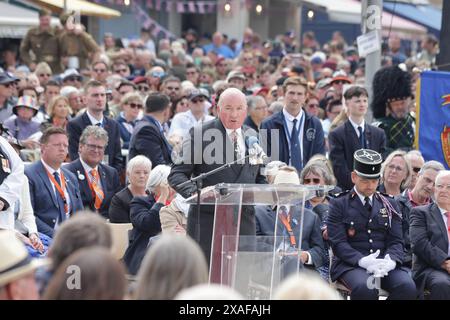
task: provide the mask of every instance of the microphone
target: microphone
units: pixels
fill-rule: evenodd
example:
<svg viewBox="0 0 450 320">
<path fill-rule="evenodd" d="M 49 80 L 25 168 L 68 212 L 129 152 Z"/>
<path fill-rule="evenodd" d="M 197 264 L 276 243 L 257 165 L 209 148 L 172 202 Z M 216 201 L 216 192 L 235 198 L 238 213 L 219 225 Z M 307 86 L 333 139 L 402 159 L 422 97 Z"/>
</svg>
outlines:
<svg viewBox="0 0 450 320">
<path fill-rule="evenodd" d="M 258 138 L 254 136 L 249 136 L 247 140 L 247 142 L 248 146 L 254 150 L 255 150 L 257 156 L 265 163 L 269 162 L 269 158 L 265 153 L 261 146 L 259 144 Z"/>
</svg>

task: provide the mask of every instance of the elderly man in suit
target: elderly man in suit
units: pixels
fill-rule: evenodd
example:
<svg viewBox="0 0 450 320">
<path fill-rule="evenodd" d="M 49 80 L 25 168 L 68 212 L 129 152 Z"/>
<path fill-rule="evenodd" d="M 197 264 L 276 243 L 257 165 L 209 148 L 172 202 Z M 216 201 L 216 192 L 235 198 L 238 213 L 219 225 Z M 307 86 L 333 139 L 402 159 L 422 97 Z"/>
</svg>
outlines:
<svg viewBox="0 0 450 320">
<path fill-rule="evenodd" d="M 179 185 L 200 174 L 208 172 L 234 160 L 238 162 L 221 171 L 204 178 L 203 187 L 213 186 L 220 182 L 227 183 L 265 183 L 265 179 L 260 173 L 260 165 L 251 165 L 249 161 L 239 161 L 249 152 L 245 137 L 257 135 L 255 131 L 243 125 L 247 112 L 247 105 L 245 95 L 236 88 L 228 88 L 220 96 L 218 104 L 218 119 L 210 121 L 194 127 L 190 132 L 190 139 L 186 140 L 183 152 L 183 163 L 172 167 L 168 180 L 170 185 L 181 195 L 186 198 L 196 193 L 196 187 L 194 183 L 179 187 Z M 210 256 L 214 218 L 214 205 L 202 206 L 199 218 L 196 206 L 191 205 L 188 217 L 187 233 L 199 242 L 208 260 Z M 243 206 L 241 216 L 240 235 L 255 235 L 255 215 L 253 206 Z M 197 235 L 197 222 L 198 218 L 200 223 L 200 231 Z"/>
<path fill-rule="evenodd" d="M 123 158 L 121 153 L 120 132 L 119 124 L 114 120 L 103 115 L 106 107 L 106 89 L 104 85 L 96 80 L 92 80 L 86 84 L 84 91 L 85 93 L 87 103 L 86 108 L 86 112 L 70 121 L 67 126 L 67 132 L 69 136 L 69 154 L 71 161 L 76 160 L 79 156 L 79 143 L 80 137 L 83 131 L 87 126 L 94 125 L 102 127 L 107 131 L 109 138 L 109 142 L 104 151 L 108 164 L 113 167 L 120 173 L 124 168 Z"/>
<path fill-rule="evenodd" d="M 425 288 L 430 291 L 430 299 L 435 299 L 450 300 L 450 189 L 450 170 L 442 170 L 437 174 L 435 182 L 435 203 L 430 204 L 413 208 L 411 212 L 410 223 L 410 234 L 413 253 L 413 277 L 421 293 Z"/>
<path fill-rule="evenodd" d="M 312 156 L 316 154 L 325 154 L 325 142 L 323 129 L 320 120 L 314 116 L 310 116 L 303 108 L 307 95 L 307 85 L 306 81 L 298 77 L 290 77 L 283 82 L 284 98 L 284 105 L 283 110 L 264 120 L 261 125 L 260 130 L 261 137 L 268 137 L 262 141 L 267 141 L 267 154 L 274 160 L 279 160 L 296 168 L 299 173 Z M 278 135 L 278 140 L 275 145 L 271 144 L 272 139 Z"/>
<path fill-rule="evenodd" d="M 171 164 L 172 162 L 171 157 L 172 147 L 166 139 L 164 134 L 163 125 L 169 118 L 170 114 L 170 101 L 168 96 L 160 93 L 153 93 L 148 96 L 145 103 L 145 114 L 143 118 L 136 126 L 130 140 L 129 160 L 138 155 L 143 155 L 151 160 L 153 167 L 162 164 Z"/>
<path fill-rule="evenodd" d="M 354 86 L 345 91 L 344 96 L 349 118 L 345 123 L 329 133 L 328 139 L 330 148 L 330 152 L 329 157 L 332 162 L 338 186 L 344 190 L 352 190 L 353 184 L 351 177 L 351 173 L 353 166 L 353 156 L 355 151 L 362 148 L 371 149 L 383 155 L 386 151 L 386 137 L 384 131 L 365 122 L 364 118 L 368 109 L 368 92 L 362 87 L 358 86 Z"/>
<path fill-rule="evenodd" d="M 52 127 L 44 131 L 40 141 L 41 145 L 41 159 L 32 164 L 25 169 L 25 173 L 28 178 L 30 187 L 30 197 L 36 220 L 38 231 L 43 233 L 50 237 L 53 237 L 54 231 L 58 226 L 72 215 L 83 208 L 78 182 L 74 174 L 61 166 L 67 155 L 68 143 L 67 135 L 64 129 Z"/>
<path fill-rule="evenodd" d="M 76 176 L 80 187 L 80 191 L 84 207 L 101 214 L 104 218 L 109 218 L 108 212 L 112 197 L 120 190 L 120 186 L 119 177 L 116 169 L 105 164 L 101 163 L 106 146 L 108 142 L 108 134 L 103 128 L 96 126 L 89 126 L 84 129 L 80 138 L 79 151 L 80 157 L 64 167 Z"/>
</svg>

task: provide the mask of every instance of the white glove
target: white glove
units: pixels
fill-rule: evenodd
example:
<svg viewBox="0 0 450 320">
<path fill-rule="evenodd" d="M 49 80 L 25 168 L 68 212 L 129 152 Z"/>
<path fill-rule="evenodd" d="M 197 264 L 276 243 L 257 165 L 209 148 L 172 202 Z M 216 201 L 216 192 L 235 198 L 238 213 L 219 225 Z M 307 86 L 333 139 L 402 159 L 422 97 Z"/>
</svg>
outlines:
<svg viewBox="0 0 450 320">
<path fill-rule="evenodd" d="M 366 269 L 369 273 L 373 273 L 374 277 L 380 277 L 380 278 L 388 275 L 388 273 L 396 267 L 396 263 L 390 258 L 389 254 L 387 254 L 384 259 L 379 259 Z"/>
<path fill-rule="evenodd" d="M 396 262 L 391 259 L 389 255 L 390 254 L 386 254 L 384 260 L 386 261 L 384 269 L 385 272 L 387 273 L 395 269 L 396 267 Z"/>
<path fill-rule="evenodd" d="M 366 269 L 367 270 L 369 266 L 371 266 L 376 260 L 380 260 L 377 258 L 380 253 L 380 250 L 378 250 L 374 253 L 369 255 L 362 258 L 358 261 L 358 265 L 362 268 Z"/>
</svg>

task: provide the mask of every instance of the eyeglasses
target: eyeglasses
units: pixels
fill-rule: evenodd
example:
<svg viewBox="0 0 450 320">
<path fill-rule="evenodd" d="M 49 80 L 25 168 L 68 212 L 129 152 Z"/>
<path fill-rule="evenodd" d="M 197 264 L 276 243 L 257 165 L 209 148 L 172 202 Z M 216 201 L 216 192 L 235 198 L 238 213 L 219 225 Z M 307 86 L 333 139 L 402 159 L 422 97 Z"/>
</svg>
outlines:
<svg viewBox="0 0 450 320">
<path fill-rule="evenodd" d="M 308 104 L 308 108 L 318 108 L 319 106 L 319 104 Z"/>
<path fill-rule="evenodd" d="M 339 80 L 338 81 L 334 81 L 333 84 L 339 84 L 337 85 L 341 84 L 345 84 L 349 82 Z"/>
<path fill-rule="evenodd" d="M 204 102 L 206 100 L 203 98 L 196 98 L 191 100 L 193 104 L 194 103 Z"/>
<path fill-rule="evenodd" d="M 93 69 L 94 72 L 99 73 L 103 73 L 107 71 L 106 69 Z"/>
<path fill-rule="evenodd" d="M 86 147 L 92 151 L 105 151 L 103 150 L 107 147 L 105 146 L 101 146 L 90 144 L 85 144 Z"/>
<path fill-rule="evenodd" d="M 419 173 L 421 169 L 422 168 L 417 167 L 413 167 L 412 169 L 415 173 Z"/>
<path fill-rule="evenodd" d="M 81 77 L 73 76 L 69 77 L 68 77 L 64 80 L 67 81 L 76 81 L 81 82 Z"/>
<path fill-rule="evenodd" d="M 2 85 L 6 87 L 6 88 L 13 87 L 15 84 L 12 82 L 8 82 L 10 83 L 0 84 Z"/>
<path fill-rule="evenodd" d="M 128 105 L 133 109 L 137 109 L 135 108 L 140 109 L 144 108 L 143 107 L 143 104 L 132 103 L 128 103 Z"/>
<path fill-rule="evenodd" d="M 161 78 L 166 74 L 162 72 L 152 72 L 151 75 L 152 77 L 156 77 Z"/>
<path fill-rule="evenodd" d="M 137 87 L 139 91 L 143 91 L 146 92 L 150 90 L 151 89 L 147 86 L 143 85 L 138 85 Z"/>
<path fill-rule="evenodd" d="M 47 74 L 43 73 L 38 75 L 40 77 L 51 77 L 51 74 Z"/>
<path fill-rule="evenodd" d="M 312 183 L 316 184 L 320 184 L 320 179 L 318 178 L 314 178 L 310 179 L 308 178 L 304 178 L 303 180 L 304 184 L 308 184 Z"/>
<path fill-rule="evenodd" d="M 124 68 L 125 69 L 118 69 L 113 72 L 115 73 L 124 73 L 128 71 L 128 70 Z"/>
<path fill-rule="evenodd" d="M 450 191 L 450 185 L 446 185 L 439 184 L 435 185 L 435 188 L 439 190 L 441 190 L 445 188 L 446 191 Z"/>
<path fill-rule="evenodd" d="M 389 165 L 388 168 L 391 170 L 395 170 L 401 172 L 404 170 L 402 167 L 393 165 Z"/>
</svg>

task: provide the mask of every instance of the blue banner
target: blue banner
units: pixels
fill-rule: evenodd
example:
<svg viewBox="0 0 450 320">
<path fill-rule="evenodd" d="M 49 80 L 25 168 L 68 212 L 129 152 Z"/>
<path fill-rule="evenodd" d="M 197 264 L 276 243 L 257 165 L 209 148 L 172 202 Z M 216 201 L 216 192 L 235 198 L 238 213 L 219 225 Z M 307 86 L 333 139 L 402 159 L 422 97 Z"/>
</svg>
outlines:
<svg viewBox="0 0 450 320">
<path fill-rule="evenodd" d="M 444 72 L 428 71 L 421 74 L 417 90 L 418 94 L 417 104 L 419 108 L 417 116 L 417 135 L 418 148 L 422 153 L 426 161 L 431 160 L 435 160 L 441 162 L 448 170 L 450 167 L 450 72 Z"/>
</svg>

